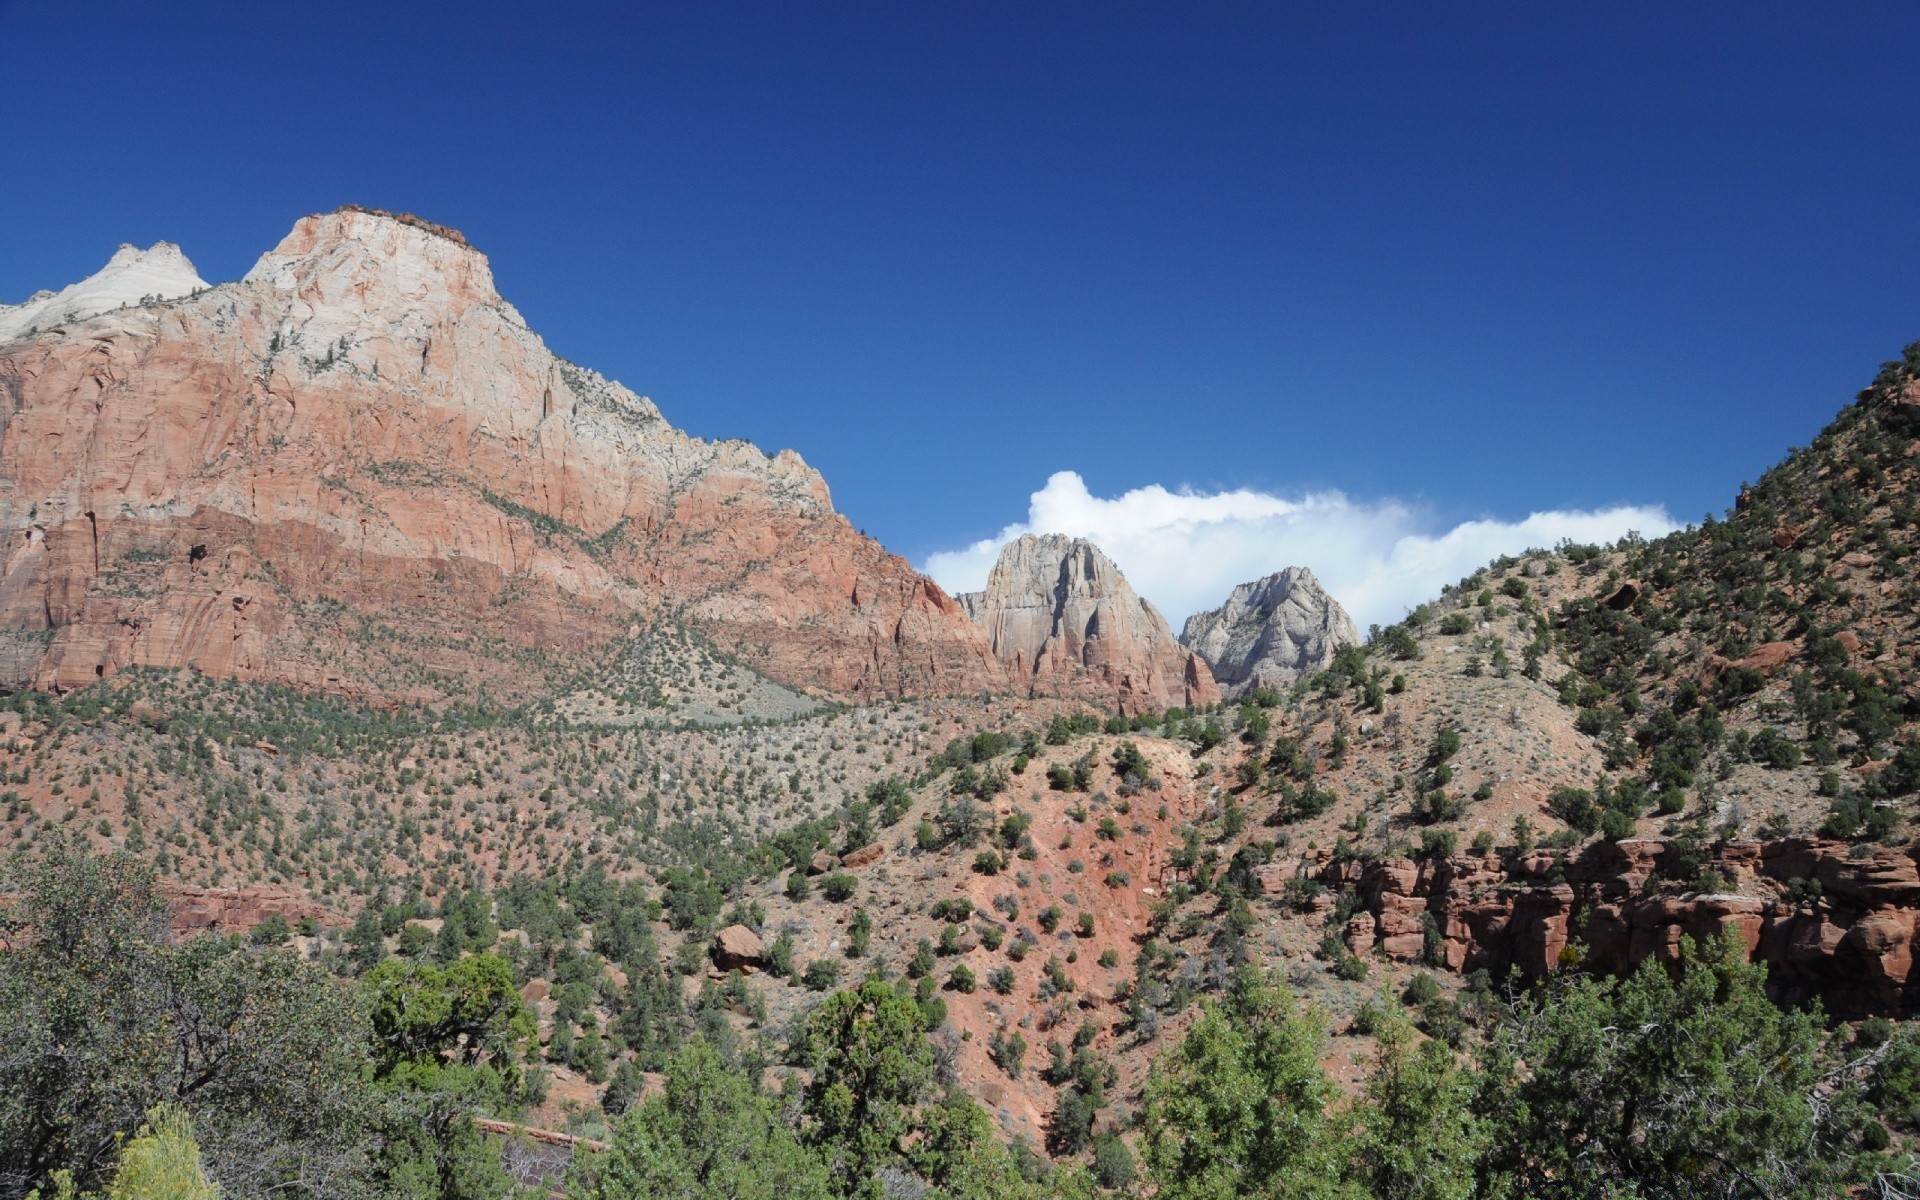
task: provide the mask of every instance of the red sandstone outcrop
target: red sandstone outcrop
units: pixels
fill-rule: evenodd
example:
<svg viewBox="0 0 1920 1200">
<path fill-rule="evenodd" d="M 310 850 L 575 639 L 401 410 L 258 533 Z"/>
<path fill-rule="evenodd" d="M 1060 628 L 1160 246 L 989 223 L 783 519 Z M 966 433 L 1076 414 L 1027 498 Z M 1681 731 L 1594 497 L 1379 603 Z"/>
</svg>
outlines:
<svg viewBox="0 0 1920 1200">
<path fill-rule="evenodd" d="M 295 926 L 306 916 L 328 921 L 332 914 L 303 893 L 284 887 L 272 885 L 254 885 L 238 888 L 178 887 L 167 892 L 171 928 L 176 935 L 184 937 L 203 932 L 218 934 L 246 933 L 276 915 Z"/>
<path fill-rule="evenodd" d="M 1109 558 L 1088 540 L 1056 535 L 1025 535 L 1003 547 L 983 592 L 960 597 L 964 608 L 988 633 L 993 653 L 1036 694 L 1078 694 L 1116 704 L 1125 712 L 1212 702 L 1221 694 L 1204 659 L 1179 644 L 1162 615 L 1135 592 Z"/>
<path fill-rule="evenodd" d="M 1697 893 L 1658 889 L 1659 878 L 1678 852 L 1673 844 L 1639 839 L 1597 844 L 1573 856 L 1551 851 L 1440 860 L 1332 861 L 1325 849 L 1263 867 L 1254 876 L 1265 892 L 1276 893 L 1296 876 L 1357 889 L 1364 907 L 1342 932 L 1356 952 L 1376 951 L 1401 962 L 1428 961 L 1458 972 L 1515 970 L 1532 979 L 1568 961 L 1610 972 L 1626 971 L 1648 958 L 1675 961 L 1683 938 L 1704 939 L 1732 934 L 1752 959 L 1769 965 L 1769 989 L 1785 1003 L 1821 999 L 1836 1016 L 1909 1015 L 1920 1009 L 1920 975 L 1914 971 L 1916 924 L 1920 924 L 1920 866 L 1910 850 L 1879 850 L 1858 858 L 1847 844 L 1800 837 L 1773 842 L 1731 842 L 1714 846 L 1707 861 L 1738 885 L 1735 892 Z"/>
<path fill-rule="evenodd" d="M 1010 677 L 954 600 L 834 513 L 824 481 L 790 450 L 770 457 L 745 442 L 705 442 L 672 429 L 650 401 L 553 355 L 495 289 L 487 259 L 452 231 L 415 219 L 350 209 L 304 219 L 237 284 L 44 328 L 0 345 L 0 629 L 53 632 L 32 676 L 38 687 L 71 688 L 140 664 L 414 700 L 444 694 L 446 680 L 507 693 L 529 686 L 520 650 L 567 668 L 592 662 L 636 624 L 669 610 L 701 626 L 718 645 L 778 681 L 847 697 L 1003 690 Z"/>
</svg>

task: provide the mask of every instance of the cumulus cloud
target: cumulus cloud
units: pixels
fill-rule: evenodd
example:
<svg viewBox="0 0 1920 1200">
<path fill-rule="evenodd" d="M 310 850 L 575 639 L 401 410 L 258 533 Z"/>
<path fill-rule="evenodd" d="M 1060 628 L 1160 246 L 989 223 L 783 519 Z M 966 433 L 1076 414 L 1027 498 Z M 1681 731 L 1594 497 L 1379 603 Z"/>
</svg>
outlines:
<svg viewBox="0 0 1920 1200">
<path fill-rule="evenodd" d="M 1077 472 L 1059 471 L 1031 496 L 1027 517 L 968 547 L 931 554 L 920 569 L 951 592 L 981 589 L 1002 545 L 1027 533 L 1058 533 L 1089 538 L 1114 560 L 1137 590 L 1160 608 L 1177 630 L 1188 614 L 1219 605 L 1235 585 L 1295 565 L 1310 568 L 1364 629 L 1371 623 L 1387 624 L 1496 557 L 1571 539 L 1577 543 L 1612 541 L 1631 531 L 1655 538 L 1678 527 L 1662 506 L 1621 505 L 1594 511 L 1537 511 L 1520 520 L 1474 520 L 1445 529 L 1419 508 L 1397 500 L 1359 501 L 1333 490 L 1290 498 L 1245 489 L 1207 494 L 1152 485 L 1109 498 L 1093 496 Z"/>
</svg>

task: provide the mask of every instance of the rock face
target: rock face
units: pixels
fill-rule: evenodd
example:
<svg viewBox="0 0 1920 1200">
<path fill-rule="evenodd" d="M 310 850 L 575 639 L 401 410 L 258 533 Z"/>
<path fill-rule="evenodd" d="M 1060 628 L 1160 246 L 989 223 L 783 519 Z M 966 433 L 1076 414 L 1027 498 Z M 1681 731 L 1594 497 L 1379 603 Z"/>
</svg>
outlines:
<svg viewBox="0 0 1920 1200">
<path fill-rule="evenodd" d="M 203 932 L 219 934 L 246 933 L 276 915 L 295 925 L 306 916 L 329 921 L 334 916 L 303 893 L 286 887 L 274 885 L 253 885 L 240 888 L 213 888 L 185 886 L 172 889 L 167 895 L 172 933 L 184 937 Z"/>
<path fill-rule="evenodd" d="M 1796 838 L 1770 842 L 1730 842 L 1714 847 L 1708 861 L 1735 890 L 1707 893 L 1649 889 L 1647 885 L 1679 851 L 1670 843 L 1636 840 L 1596 844 L 1573 856 L 1551 851 L 1438 859 L 1332 860 L 1325 849 L 1257 869 L 1256 878 L 1265 892 L 1276 895 L 1298 876 L 1357 891 L 1365 906 L 1344 931 L 1350 947 L 1407 962 L 1433 960 L 1459 972 L 1513 970 L 1535 979 L 1574 956 L 1585 966 L 1619 974 L 1650 957 L 1670 963 L 1680 955 L 1682 940 L 1733 935 L 1751 960 L 1769 965 L 1769 991 L 1782 1003 L 1798 1004 L 1819 997 L 1830 1014 L 1849 1019 L 1873 1015 L 1909 1016 L 1920 1009 L 1920 973 L 1914 970 L 1916 925 L 1920 923 L 1920 869 L 1911 850 L 1884 850 L 1856 859 L 1846 843 Z"/>
<path fill-rule="evenodd" d="M 192 294 L 48 326 L 19 319 L 0 343 L 0 670 L 39 687 L 71 688 L 140 664 L 410 701 L 453 695 L 524 696 L 605 659 L 612 645 L 664 613 L 696 626 L 743 663 L 781 682 L 847 698 L 1005 689 L 1012 682 L 982 633 L 943 592 L 834 513 L 824 481 L 790 450 L 770 457 L 744 441 L 703 442 L 673 429 L 649 400 L 552 354 L 496 290 L 486 258 L 453 231 L 407 216 L 350 208 L 304 219 L 240 281 L 201 291 L 189 265 L 172 288 Z"/>
<path fill-rule="evenodd" d="M 1360 638 L 1349 615 L 1306 567 L 1291 567 L 1254 582 L 1239 585 L 1221 608 L 1189 616 L 1178 640 L 1207 662 L 1224 693 L 1235 697 L 1258 688 L 1282 689 L 1329 666 L 1339 647 L 1358 644 Z"/>
<path fill-rule="evenodd" d="M 1176 705 L 1189 706 L 1218 699 L 1219 692 L 1205 662 L 1176 642 L 1164 618 L 1134 591 L 1109 558 L 1089 541 L 1062 535 L 1025 536 L 1004 546 L 983 592 L 958 596 L 960 607 L 987 632 L 994 655 L 1035 693 L 1083 695 L 1131 712 Z"/>
</svg>

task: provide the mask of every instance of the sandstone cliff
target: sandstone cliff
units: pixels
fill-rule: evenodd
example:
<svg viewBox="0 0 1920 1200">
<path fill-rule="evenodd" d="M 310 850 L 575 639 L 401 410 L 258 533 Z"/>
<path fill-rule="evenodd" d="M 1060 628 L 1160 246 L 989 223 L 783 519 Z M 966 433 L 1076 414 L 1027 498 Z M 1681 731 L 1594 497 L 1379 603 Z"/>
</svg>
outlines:
<svg viewBox="0 0 1920 1200">
<path fill-rule="evenodd" d="M 669 610 L 772 679 L 841 696 L 978 691 L 1007 686 L 1007 673 L 953 600 L 835 514 L 823 479 L 789 450 L 770 457 L 745 442 L 696 440 L 669 426 L 652 402 L 552 354 L 495 288 L 487 259 L 453 231 L 413 218 L 351 208 L 304 219 L 239 282 L 38 327 L 0 340 L 0 632 L 0 664 L 36 686 L 68 688 L 141 664 L 404 699 L 531 695 L 604 660 L 611 645 Z"/>
<path fill-rule="evenodd" d="M 1163 617 L 1134 591 L 1111 560 L 1089 541 L 1060 535 L 1024 536 L 1004 547 L 983 592 L 961 595 L 957 602 L 987 632 L 994 654 L 1036 693 L 1084 695 L 1132 712 L 1177 705 L 1190 706 L 1218 699 L 1219 692 L 1205 662 L 1179 645 Z"/>
<path fill-rule="evenodd" d="M 1259 688 L 1284 689 L 1299 679 L 1327 668 L 1339 647 L 1359 644 L 1359 636 L 1348 614 L 1307 568 L 1293 567 L 1237 587 L 1222 607 L 1188 617 L 1179 642 L 1205 660 L 1224 693 L 1234 697 Z"/>
</svg>

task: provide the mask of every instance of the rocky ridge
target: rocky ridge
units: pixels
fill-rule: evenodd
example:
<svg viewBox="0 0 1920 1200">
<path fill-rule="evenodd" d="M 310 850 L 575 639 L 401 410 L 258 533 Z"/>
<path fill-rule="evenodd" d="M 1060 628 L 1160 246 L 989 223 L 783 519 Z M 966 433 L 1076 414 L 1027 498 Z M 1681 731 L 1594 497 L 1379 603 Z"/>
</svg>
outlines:
<svg viewBox="0 0 1920 1200">
<path fill-rule="evenodd" d="M 703 442 L 671 427 L 649 399 L 555 356 L 496 290 L 487 259 L 451 230 L 367 209 L 306 217 L 240 281 L 174 299 L 143 303 L 0 341 L 0 525 L 9 545 L 0 572 L 0 625 L 17 682 L 61 690 L 144 665 L 404 700 L 550 694 L 664 611 L 676 614 L 755 670 L 786 684 L 844 697 L 979 691 L 1009 686 L 983 635 L 943 592 L 834 513 L 824 481 L 791 450 L 768 456 L 744 441 Z"/>
<path fill-rule="evenodd" d="M 1329 666 L 1339 647 L 1358 645 L 1361 639 L 1349 615 L 1306 567 L 1291 567 L 1258 580 L 1237 586 L 1222 607 L 1188 617 L 1178 641 L 1206 661 L 1225 695 L 1235 698 L 1259 688 L 1282 689 Z"/>
<path fill-rule="evenodd" d="M 1024 536 L 1004 546 L 983 591 L 957 597 L 961 609 L 987 632 L 993 654 L 1012 669 L 1013 676 L 1037 693 L 1071 692 L 1115 699 L 1122 712 L 1209 703 L 1220 696 L 1206 662 L 1179 644 L 1161 613 L 1134 591 L 1114 563 L 1088 540 L 1053 534 Z"/>
</svg>

